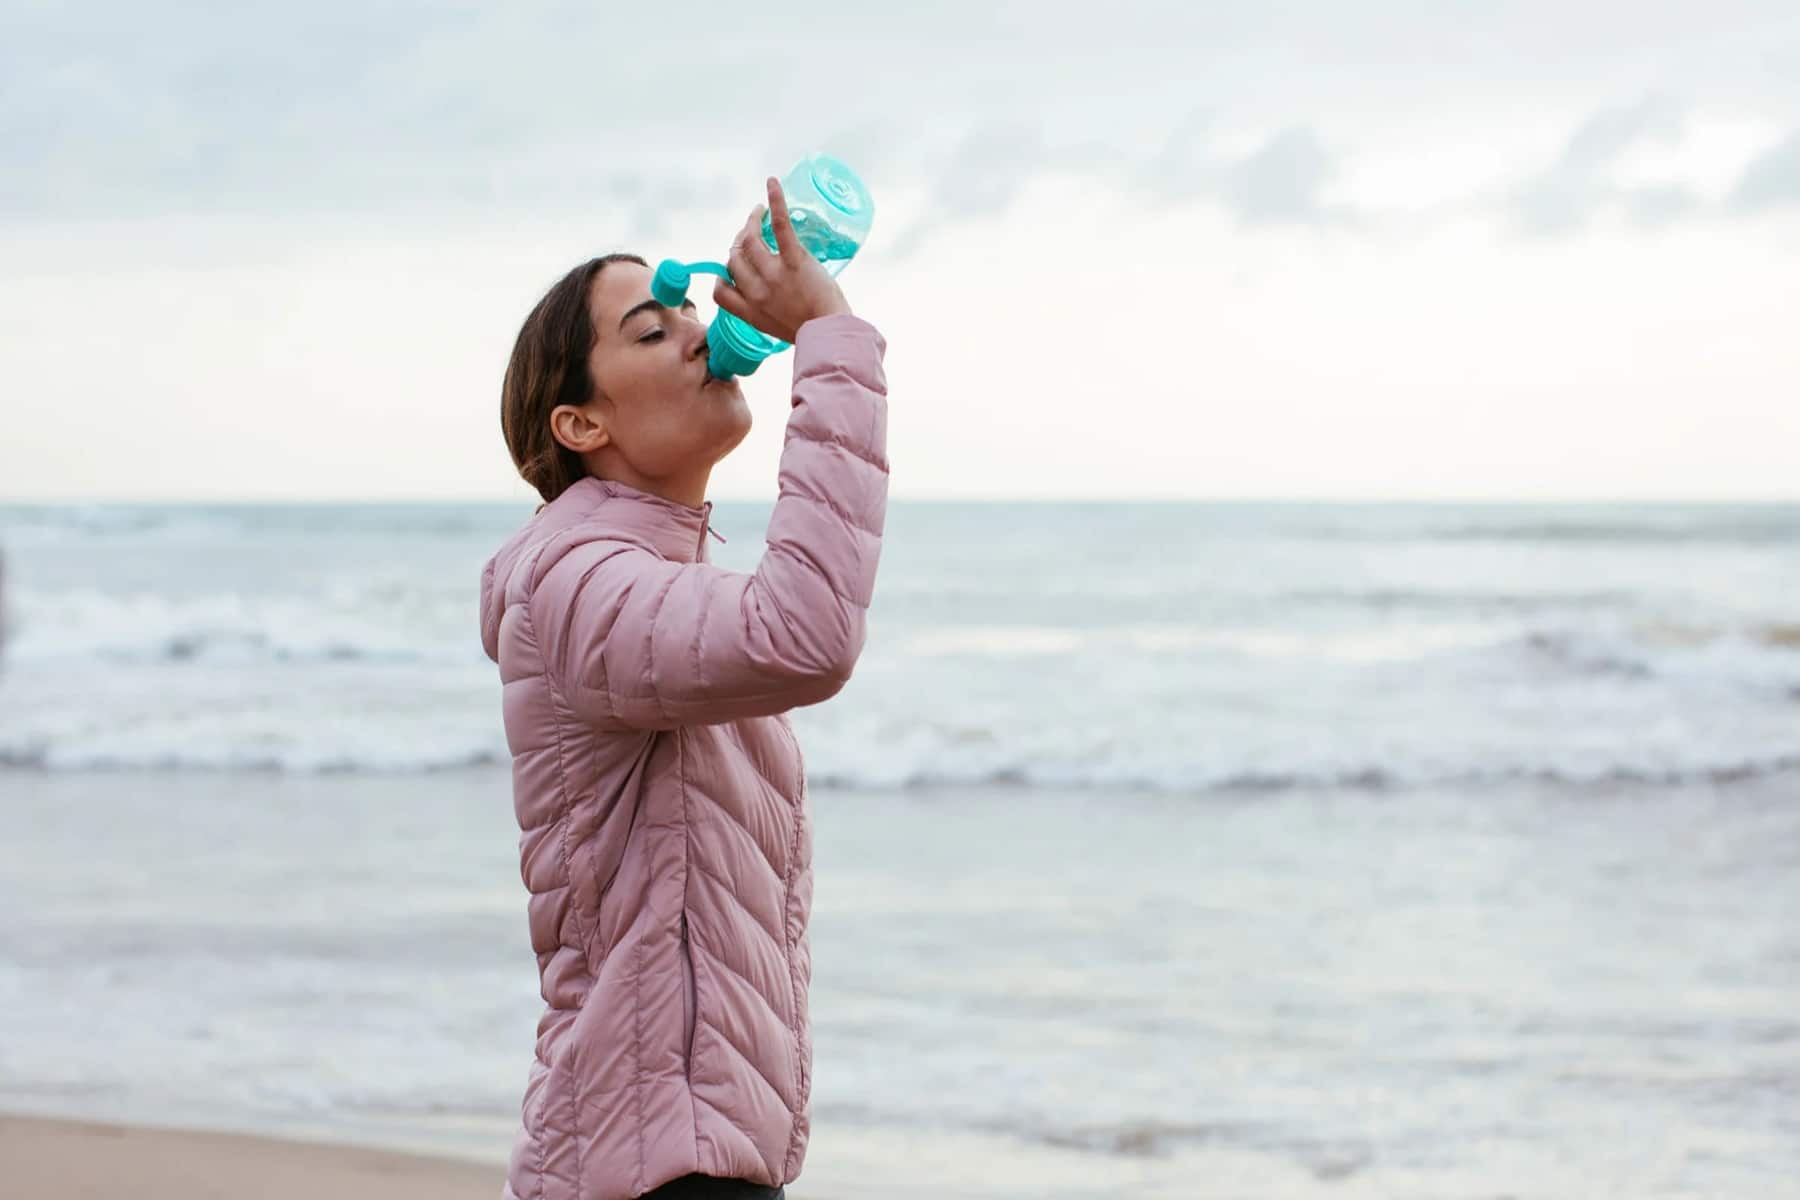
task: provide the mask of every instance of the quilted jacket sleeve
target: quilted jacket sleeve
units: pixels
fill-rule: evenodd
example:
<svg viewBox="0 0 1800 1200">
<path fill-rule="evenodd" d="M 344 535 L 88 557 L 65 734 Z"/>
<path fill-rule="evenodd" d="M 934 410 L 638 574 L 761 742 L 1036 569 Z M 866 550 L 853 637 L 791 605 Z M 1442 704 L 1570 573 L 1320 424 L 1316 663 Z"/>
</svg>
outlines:
<svg viewBox="0 0 1800 1200">
<path fill-rule="evenodd" d="M 540 644 L 547 668 L 575 713 L 588 722 L 655 730 L 770 715 L 826 700 L 846 684 L 864 644 L 883 529 L 887 494 L 885 340 L 870 323 L 845 313 L 809 321 L 796 332 L 792 397 L 765 553 L 753 573 L 731 571 L 706 562 L 670 562 L 645 549 L 604 541 L 578 546 L 552 567 L 533 592 Z"/>
</svg>

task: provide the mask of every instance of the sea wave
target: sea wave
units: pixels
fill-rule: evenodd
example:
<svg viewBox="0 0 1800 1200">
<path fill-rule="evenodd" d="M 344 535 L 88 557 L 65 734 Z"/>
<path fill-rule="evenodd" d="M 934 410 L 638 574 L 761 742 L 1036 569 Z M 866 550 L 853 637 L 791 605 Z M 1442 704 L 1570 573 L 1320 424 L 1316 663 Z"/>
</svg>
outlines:
<svg viewBox="0 0 1800 1200">
<path fill-rule="evenodd" d="M 1766 621 L 1729 624 L 1702 624 L 1644 621 L 1606 628 L 1560 627 L 1528 628 L 1495 644 L 1489 650 L 1532 672 L 1543 669 L 1575 677 L 1610 680 L 1626 688 L 1655 681 L 1668 686 L 1700 686 L 1729 689 L 1772 699 L 1794 698 L 1800 688 L 1800 623 Z"/>
<path fill-rule="evenodd" d="M 466 598 L 366 579 L 353 585 L 321 584 L 322 596 L 260 595 L 245 590 L 171 596 L 147 592 L 109 593 L 87 586 L 51 595 L 24 588 L 7 598 L 10 619 L 8 658 L 22 664 L 59 663 L 77 669 L 96 663 L 157 665 L 187 663 L 235 664 L 249 668 L 310 663 L 375 663 L 400 666 L 473 660 L 481 654 Z"/>
<path fill-rule="evenodd" d="M 1444 541 L 1482 541 L 1593 544 L 1640 544 L 1657 545 L 1699 543 L 1765 545 L 1778 544 L 1794 545 L 1800 538 L 1800 511 L 1786 506 L 1773 506 L 1765 510 L 1724 514 L 1658 518 L 1641 514 L 1632 519 L 1553 519 L 1487 523 L 1476 521 L 1432 527 L 1426 531 L 1427 539 Z"/>
<path fill-rule="evenodd" d="M 494 767 L 511 759 L 504 751 L 474 748 L 389 753 L 358 756 L 341 752 L 268 749 L 255 746 L 179 747 L 126 751 L 39 742 L 25 745 L 0 746 L 0 768 L 58 773 L 136 773 L 237 772 L 291 775 L 413 775 Z"/>
<path fill-rule="evenodd" d="M 1289 1160 L 1322 1181 L 1340 1181 L 1359 1173 L 1376 1161 L 1371 1147 L 1363 1140 L 1314 1137 L 1270 1121 L 1253 1119 L 1192 1122 L 1149 1119 L 1130 1119 L 1116 1122 L 1082 1125 L 1028 1124 L 1016 1121 L 978 1123 L 989 1131 L 1061 1148 L 1120 1158 L 1157 1159 L 1195 1148 L 1260 1150 Z"/>
<path fill-rule="evenodd" d="M 1627 609 L 1638 600 L 1628 591 L 1599 589 L 1570 591 L 1548 590 L 1540 592 L 1456 589 L 1375 588 L 1359 590 L 1312 590 L 1288 592 L 1276 598 L 1276 603 L 1308 608 L 1339 608 L 1386 613 L 1460 614 L 1510 616 L 1565 611 L 1592 612 Z"/>
<path fill-rule="evenodd" d="M 1791 753 L 1665 766 L 1643 763 L 1617 763 L 1586 767 L 1572 765 L 1513 765 L 1436 770 L 1376 765 L 1336 770 L 1185 772 L 1163 777 L 1099 770 L 1091 772 L 1037 769 L 1023 764 L 969 772 L 940 771 L 911 773 L 899 779 L 870 779 L 851 772 L 809 775 L 809 786 L 854 791 L 934 792 L 957 789 L 1075 792 L 1105 791 L 1158 795 L 1250 795 L 1295 792 L 1389 793 L 1448 788 L 1483 790 L 1523 784 L 1560 788 L 1635 785 L 1664 788 L 1735 784 L 1800 774 L 1800 748 Z"/>
<path fill-rule="evenodd" d="M 826 768 L 809 772 L 808 787 L 815 790 L 927 795 L 960 790 L 1031 793 L 1097 793 L 1160 796 L 1248 797 L 1299 792 L 1371 795 L 1451 788 L 1477 792 L 1524 785 L 1549 788 L 1726 786 L 1800 775 L 1800 747 L 1757 757 L 1724 757 L 1671 764 L 1642 761 L 1472 764 L 1433 767 L 1378 762 L 1339 768 L 1248 769 L 1196 763 L 1146 771 L 1119 765 L 1076 766 L 1020 757 L 1015 761 L 969 763 L 930 769 L 907 769 L 892 765 L 862 769 Z M 244 772 L 301 775 L 409 775 L 498 768 L 512 761 L 503 745 L 437 745 L 358 751 L 316 745 L 210 744 L 203 742 L 122 748 L 103 740 L 86 746 L 80 737 L 0 746 L 0 768 L 52 772 Z"/>
</svg>

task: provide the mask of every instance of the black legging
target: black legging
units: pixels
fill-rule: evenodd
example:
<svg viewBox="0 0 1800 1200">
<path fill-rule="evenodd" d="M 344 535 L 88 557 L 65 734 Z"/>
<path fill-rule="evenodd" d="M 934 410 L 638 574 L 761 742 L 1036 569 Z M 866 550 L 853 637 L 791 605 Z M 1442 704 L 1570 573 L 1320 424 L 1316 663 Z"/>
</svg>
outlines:
<svg viewBox="0 0 1800 1200">
<path fill-rule="evenodd" d="M 785 1200 L 785 1188 L 772 1187 L 733 1178 L 723 1178 L 694 1173 L 672 1180 L 643 1195 L 639 1200 Z"/>
</svg>

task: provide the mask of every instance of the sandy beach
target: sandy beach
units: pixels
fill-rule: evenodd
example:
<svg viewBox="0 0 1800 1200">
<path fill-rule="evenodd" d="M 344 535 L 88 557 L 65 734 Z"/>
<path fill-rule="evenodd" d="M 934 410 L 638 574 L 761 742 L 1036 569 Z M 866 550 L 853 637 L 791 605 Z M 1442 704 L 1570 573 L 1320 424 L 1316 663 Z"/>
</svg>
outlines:
<svg viewBox="0 0 1800 1200">
<path fill-rule="evenodd" d="M 221 1133 L 168 1130 L 97 1122 L 82 1122 L 0 1115 L 0 1173 L 10 1195 L 76 1198 L 131 1197 L 135 1200 L 209 1200 L 253 1196 L 263 1200 L 378 1197 L 394 1200 L 494 1200 L 503 1186 L 504 1168 L 386 1150 Z"/>
</svg>

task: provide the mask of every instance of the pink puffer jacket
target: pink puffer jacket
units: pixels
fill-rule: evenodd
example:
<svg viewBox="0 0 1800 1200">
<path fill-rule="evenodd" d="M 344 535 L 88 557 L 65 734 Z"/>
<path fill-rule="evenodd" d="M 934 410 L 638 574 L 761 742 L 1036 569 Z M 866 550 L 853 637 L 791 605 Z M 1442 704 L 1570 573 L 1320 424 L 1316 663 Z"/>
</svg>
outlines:
<svg viewBox="0 0 1800 1200">
<path fill-rule="evenodd" d="M 803 759 L 785 712 L 830 698 L 847 683 L 864 644 L 887 502 L 884 338 L 859 317 L 840 315 L 811 320 L 796 334 L 792 398 L 766 550 L 753 574 L 729 571 L 707 561 L 709 502 L 696 509 L 614 482 L 584 478 L 540 511 L 487 562 L 480 586 L 484 650 L 499 664 L 530 929 L 545 1003 L 502 1200 L 627 1200 L 688 1172 L 786 1185 L 800 1174 L 808 1141 L 811 842 Z"/>
</svg>

